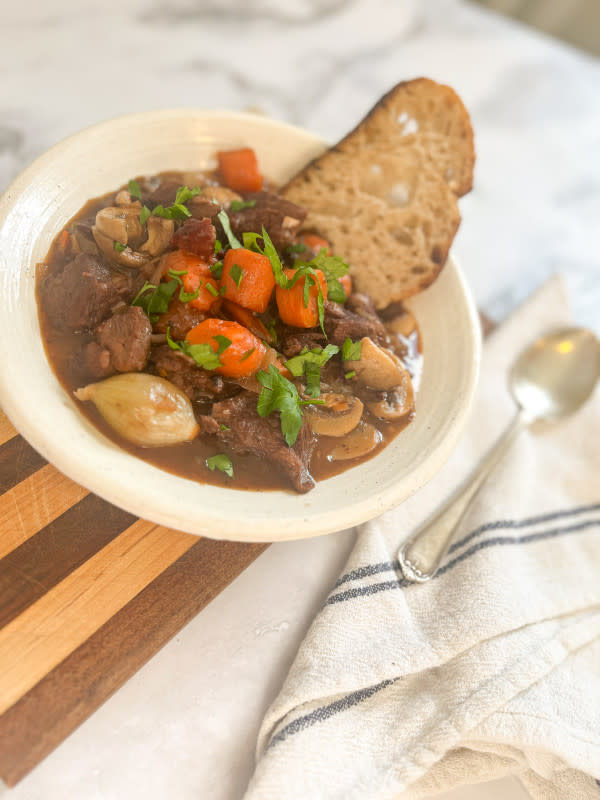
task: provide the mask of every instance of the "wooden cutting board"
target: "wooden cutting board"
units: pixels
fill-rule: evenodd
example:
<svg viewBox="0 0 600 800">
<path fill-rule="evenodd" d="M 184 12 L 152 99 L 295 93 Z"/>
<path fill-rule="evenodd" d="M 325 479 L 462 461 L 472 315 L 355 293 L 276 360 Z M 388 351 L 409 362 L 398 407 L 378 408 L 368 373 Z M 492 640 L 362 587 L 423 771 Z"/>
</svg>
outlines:
<svg viewBox="0 0 600 800">
<path fill-rule="evenodd" d="M 269 545 L 213 541 L 159 526 L 118 509 L 70 480 L 43 459 L 16 431 L 0 410 L 0 777 L 12 787 L 111 695 L 260 554 Z M 488 320 L 483 321 L 484 332 L 492 328 Z"/>
</svg>

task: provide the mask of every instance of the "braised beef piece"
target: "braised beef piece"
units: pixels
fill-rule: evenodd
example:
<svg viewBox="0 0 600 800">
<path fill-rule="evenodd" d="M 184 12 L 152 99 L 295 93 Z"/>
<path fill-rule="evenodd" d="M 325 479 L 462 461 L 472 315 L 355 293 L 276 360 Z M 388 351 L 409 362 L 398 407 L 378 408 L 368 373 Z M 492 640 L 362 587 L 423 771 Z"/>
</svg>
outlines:
<svg viewBox="0 0 600 800">
<path fill-rule="evenodd" d="M 295 329 L 285 326 L 284 332 L 280 335 L 277 349 L 281 352 L 288 358 L 298 355 L 305 347 L 309 350 L 319 347 L 323 348 L 327 343 L 325 337 L 320 330 L 311 330 L 304 332 L 299 332 Z"/>
<path fill-rule="evenodd" d="M 87 375 L 96 379 L 108 376 L 116 372 L 142 371 L 146 365 L 151 344 L 152 328 L 147 316 L 140 307 L 128 306 L 116 312 L 95 329 L 95 341 L 89 343 L 82 352 L 80 365 Z"/>
<path fill-rule="evenodd" d="M 365 316 L 353 311 L 341 304 L 327 301 L 325 305 L 325 316 L 324 325 L 329 341 L 341 347 L 346 338 L 356 341 L 369 336 L 376 344 L 387 346 L 389 342 L 387 331 L 378 317 Z M 347 301 L 350 306 L 353 295 Z M 360 308 L 359 304 L 355 303 L 355 308 Z"/>
<path fill-rule="evenodd" d="M 346 301 L 346 308 L 358 315 L 368 319 L 372 319 L 378 322 L 382 321 L 378 313 L 370 296 L 366 294 L 356 292 L 351 294 L 350 294 Z"/>
<path fill-rule="evenodd" d="M 101 257 L 87 253 L 81 253 L 65 266 L 62 272 L 49 274 L 43 282 L 41 287 L 42 305 L 53 326 L 60 330 L 77 330 L 92 329 L 108 316 L 115 305 L 120 301 L 128 301 L 133 299 L 136 286 L 136 276 L 128 271 L 118 271 L 110 267 Z"/>
<path fill-rule="evenodd" d="M 189 200 L 186 205 L 193 218 L 198 219 L 208 218 L 211 219 L 215 217 L 221 209 L 220 205 L 214 202 L 210 199 L 200 195 L 196 195 Z"/>
<path fill-rule="evenodd" d="M 307 210 L 271 192 L 261 191 L 262 192 L 247 193 L 243 196 L 245 201 L 254 201 L 254 206 L 235 211 L 228 212 L 233 232 L 240 238 L 244 232 L 261 233 L 263 225 L 277 249 L 281 250 L 293 242 L 300 226 L 306 217 Z"/>
<path fill-rule="evenodd" d="M 197 366 L 188 356 L 165 345 L 160 345 L 151 349 L 149 360 L 150 371 L 170 381 L 180 388 L 192 401 L 202 401 L 229 397 L 239 392 L 240 388 L 238 385 L 225 380 L 219 375 L 205 370 Z"/>
<path fill-rule="evenodd" d="M 209 218 L 197 219 L 192 218 L 185 221 L 182 226 L 176 230 L 171 240 L 171 246 L 182 249 L 195 254 L 207 261 L 214 256 L 214 248 L 216 237 L 215 229 Z"/>
<path fill-rule="evenodd" d="M 170 303 L 167 312 L 161 315 L 155 324 L 154 328 L 157 333 L 166 333 L 169 329 L 171 338 L 178 340 L 183 340 L 191 329 L 196 325 L 206 319 L 207 314 L 189 305 L 189 303 L 183 303 L 175 298 Z"/>
<path fill-rule="evenodd" d="M 245 391 L 237 396 L 214 404 L 211 416 L 200 416 L 199 421 L 202 432 L 216 436 L 230 452 L 255 454 L 272 462 L 275 469 L 283 471 L 295 489 L 302 494 L 315 487 L 315 482 L 309 471 L 310 460 L 316 443 L 316 437 L 305 420 L 296 441 L 292 447 L 288 447 L 281 432 L 279 415 L 275 413 L 265 417 L 260 417 L 256 409 L 257 401 L 256 395 Z"/>
</svg>

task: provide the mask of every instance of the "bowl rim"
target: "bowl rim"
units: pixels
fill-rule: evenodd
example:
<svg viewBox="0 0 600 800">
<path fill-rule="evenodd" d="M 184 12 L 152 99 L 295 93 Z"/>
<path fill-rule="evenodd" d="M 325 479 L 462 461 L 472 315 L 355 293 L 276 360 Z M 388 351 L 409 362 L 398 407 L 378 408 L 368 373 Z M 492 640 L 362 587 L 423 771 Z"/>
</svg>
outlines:
<svg viewBox="0 0 600 800">
<path fill-rule="evenodd" d="M 295 518 L 274 518 L 268 513 L 261 519 L 243 519 L 248 528 L 240 529 L 240 512 L 231 516 L 221 513 L 210 515 L 201 526 L 187 524 L 167 509 L 141 515 L 158 524 L 217 539 L 234 539 L 240 541 L 282 541 L 315 536 L 353 527 L 368 520 L 401 503 L 431 479 L 449 458 L 461 435 L 471 410 L 478 379 L 481 350 L 481 340 L 478 314 L 470 291 L 461 269 L 451 254 L 442 273 L 452 272 L 459 288 L 468 320 L 471 349 L 465 375 L 466 393 L 458 407 L 454 408 L 452 423 L 434 451 L 418 465 L 410 481 L 393 482 L 386 488 L 374 487 L 367 497 L 348 506 L 310 515 L 310 519 L 303 519 L 301 508 Z M 41 154 L 12 181 L 0 198 L 0 233 L 13 207 L 17 204 L 22 193 L 57 156 L 68 150 L 72 143 L 92 134 L 101 133 L 118 123 L 195 117 L 200 120 L 220 119 L 238 123 L 250 120 L 269 129 L 304 137 L 305 143 L 325 149 L 329 144 L 311 132 L 290 124 L 246 112 L 211 109 L 176 108 L 122 115 L 89 126 L 68 136 Z M 7 387 L 7 377 L 0 372 L 0 402 L 16 428 L 29 443 L 68 477 L 109 501 L 136 515 L 140 515 L 140 505 L 128 500 L 117 487 L 101 486 L 87 475 L 81 478 L 79 461 L 72 459 L 68 448 L 60 448 L 50 435 L 22 413 Z M 142 460 L 128 453 L 129 459 Z M 240 496 L 246 493 L 237 489 L 236 495 Z M 179 481 L 189 480 L 178 476 Z"/>
</svg>

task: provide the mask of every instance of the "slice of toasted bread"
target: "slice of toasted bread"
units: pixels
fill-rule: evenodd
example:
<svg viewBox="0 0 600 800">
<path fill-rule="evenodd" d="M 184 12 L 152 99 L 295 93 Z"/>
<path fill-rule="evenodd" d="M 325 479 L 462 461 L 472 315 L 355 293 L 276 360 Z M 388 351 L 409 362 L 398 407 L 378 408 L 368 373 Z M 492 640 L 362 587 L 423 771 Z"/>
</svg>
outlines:
<svg viewBox="0 0 600 800">
<path fill-rule="evenodd" d="M 309 164 L 282 189 L 285 198 L 310 209 L 304 227 L 324 235 L 331 243 L 333 251 L 349 261 L 355 289 L 369 293 L 379 308 L 417 293 L 430 285 L 441 271 L 460 221 L 457 198 L 470 190 L 475 156 L 469 115 L 460 99 L 450 87 L 422 78 L 399 84 L 384 96 L 357 127 L 326 153 Z"/>
</svg>

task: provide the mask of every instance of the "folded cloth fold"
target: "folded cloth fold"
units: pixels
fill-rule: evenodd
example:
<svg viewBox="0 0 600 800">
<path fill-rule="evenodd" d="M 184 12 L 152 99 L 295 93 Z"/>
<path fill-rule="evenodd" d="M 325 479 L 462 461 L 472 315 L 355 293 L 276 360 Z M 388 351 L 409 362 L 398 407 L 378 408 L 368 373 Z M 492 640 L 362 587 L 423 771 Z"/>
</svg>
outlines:
<svg viewBox="0 0 600 800">
<path fill-rule="evenodd" d="M 480 386 L 466 433 L 451 460 L 431 483 L 404 504 L 362 527 L 350 559 L 309 630 L 280 693 L 266 715 L 259 735 L 257 768 L 244 800 L 395 800 L 426 797 L 459 785 L 516 773 L 533 798 L 600 798 L 600 410 L 599 392 L 575 416 L 555 426 L 523 432 L 474 503 L 436 577 L 425 585 L 407 584 L 398 569 L 397 550 L 401 540 L 439 504 L 468 472 L 507 424 L 515 410 L 505 381 L 513 357 L 537 334 L 570 320 L 561 279 L 555 277 L 490 336 L 485 345 Z"/>
</svg>

